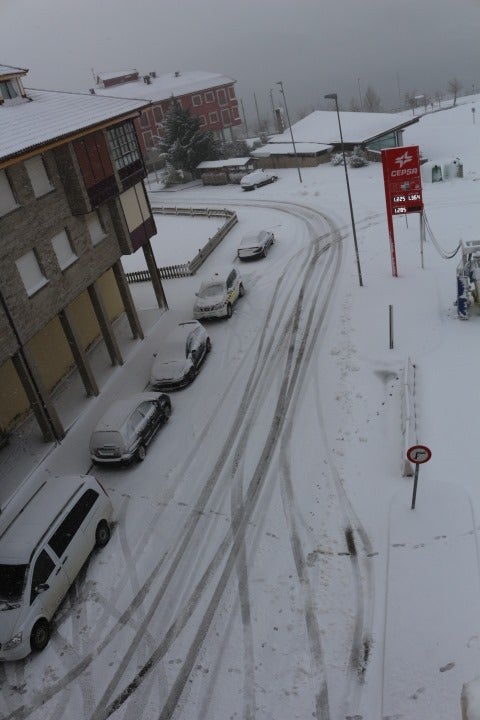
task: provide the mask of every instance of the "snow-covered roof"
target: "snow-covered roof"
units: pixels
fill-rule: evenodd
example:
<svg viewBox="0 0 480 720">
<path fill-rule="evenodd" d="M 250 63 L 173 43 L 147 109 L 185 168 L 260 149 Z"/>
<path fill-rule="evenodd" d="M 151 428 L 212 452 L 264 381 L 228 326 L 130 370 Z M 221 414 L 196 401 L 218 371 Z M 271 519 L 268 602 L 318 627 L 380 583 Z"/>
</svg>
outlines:
<svg viewBox="0 0 480 720">
<path fill-rule="evenodd" d="M 209 161 L 203 161 L 197 165 L 197 169 L 215 169 L 227 167 L 238 167 L 243 166 L 247 164 L 252 161 L 252 157 L 243 157 L 239 158 L 230 158 L 221 160 Z"/>
<path fill-rule="evenodd" d="M 13 66 L 4 65 L 0 64 L 0 76 L 16 74 L 25 74 L 29 71 L 27 69 L 15 67 Z"/>
<path fill-rule="evenodd" d="M 143 100 L 139 101 L 100 97 L 95 95 L 66 92 L 35 90 L 27 90 L 29 101 L 16 104 L 0 105 L 0 161 L 80 131 L 94 127 L 101 123 L 133 113 L 148 104 Z"/>
<path fill-rule="evenodd" d="M 359 144 L 400 127 L 409 125 L 418 121 L 418 117 L 413 118 L 403 113 L 369 113 L 340 111 L 340 118 L 344 142 L 348 144 Z M 315 111 L 292 126 L 295 143 L 316 143 L 330 145 L 340 143 L 340 135 L 337 115 L 335 111 Z M 287 143 L 291 141 L 290 129 L 271 138 L 268 144 Z"/>
<path fill-rule="evenodd" d="M 292 143 L 278 143 L 272 141 L 262 147 L 252 151 L 251 155 L 254 157 L 268 157 L 274 155 L 295 155 L 294 147 Z M 332 149 L 332 145 L 328 145 L 319 143 L 302 143 L 304 142 L 297 143 L 295 140 L 295 148 L 297 155 L 309 155 L 321 153 L 328 151 Z"/>
<path fill-rule="evenodd" d="M 95 94 L 121 98 L 144 98 L 154 102 L 169 99 L 173 96 L 177 97 L 187 94 L 198 92 L 225 85 L 230 85 L 236 81 L 231 78 L 221 74 L 202 71 L 189 71 L 187 72 L 163 74 L 155 77 L 149 76 L 149 82 L 145 83 L 142 76 L 137 80 L 110 86 L 106 88 L 100 87 L 95 88 Z M 109 73 L 110 77 L 117 77 L 122 73 Z M 100 76 L 105 80 L 107 74 L 105 73 Z"/>
</svg>

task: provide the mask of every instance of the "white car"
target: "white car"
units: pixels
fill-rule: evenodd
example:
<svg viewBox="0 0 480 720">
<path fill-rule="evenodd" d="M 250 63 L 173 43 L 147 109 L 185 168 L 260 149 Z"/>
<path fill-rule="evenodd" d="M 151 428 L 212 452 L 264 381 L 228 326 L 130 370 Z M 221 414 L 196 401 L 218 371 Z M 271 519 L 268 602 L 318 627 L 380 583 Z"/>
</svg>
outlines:
<svg viewBox="0 0 480 720">
<path fill-rule="evenodd" d="M 239 297 L 243 296 L 245 291 L 240 273 L 234 268 L 230 268 L 216 272 L 209 280 L 203 281 L 196 295 L 193 312 L 195 319 L 223 317 L 231 317 L 233 310 L 233 305 Z"/>
<path fill-rule="evenodd" d="M 161 347 L 155 355 L 155 360 L 152 367 L 150 378 L 150 384 L 153 389 L 167 391 L 182 388 L 194 380 L 200 368 L 211 348 L 211 340 L 204 327 L 196 320 L 191 320 L 177 325 L 162 341 Z"/>
<path fill-rule="evenodd" d="M 278 176 L 273 174 L 268 173 L 263 170 L 259 169 L 260 170 L 255 170 L 248 174 L 243 177 L 240 182 L 242 189 L 246 191 L 255 189 L 264 185 L 272 183 L 278 180 Z"/>
<path fill-rule="evenodd" d="M 274 241 L 274 234 L 270 231 L 262 230 L 257 233 L 244 236 L 237 251 L 237 255 L 239 259 L 243 260 L 261 257 L 266 257 L 268 249 L 270 248 Z"/>
</svg>

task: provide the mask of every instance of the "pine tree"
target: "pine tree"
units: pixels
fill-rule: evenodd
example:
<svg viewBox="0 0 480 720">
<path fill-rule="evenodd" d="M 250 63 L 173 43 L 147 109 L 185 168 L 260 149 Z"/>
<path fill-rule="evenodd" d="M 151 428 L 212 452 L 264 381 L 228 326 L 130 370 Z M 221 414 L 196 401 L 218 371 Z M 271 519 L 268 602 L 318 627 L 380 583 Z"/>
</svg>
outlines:
<svg viewBox="0 0 480 720">
<path fill-rule="evenodd" d="M 178 169 L 193 172 L 199 163 L 205 160 L 217 159 L 218 155 L 217 143 L 210 131 L 201 132 L 200 127 L 200 119 L 191 115 L 189 109 L 183 109 L 177 99 L 173 98 L 162 125 L 164 135 L 161 145 L 162 152 L 166 154 L 168 162 Z"/>
</svg>

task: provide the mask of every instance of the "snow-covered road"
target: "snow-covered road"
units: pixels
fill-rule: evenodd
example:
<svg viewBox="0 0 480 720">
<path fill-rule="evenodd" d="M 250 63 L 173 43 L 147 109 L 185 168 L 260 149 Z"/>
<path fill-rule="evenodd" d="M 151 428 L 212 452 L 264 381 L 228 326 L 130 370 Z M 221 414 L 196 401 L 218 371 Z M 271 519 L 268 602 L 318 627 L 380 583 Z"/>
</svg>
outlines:
<svg viewBox="0 0 480 720">
<path fill-rule="evenodd" d="M 92 718 L 186 718 L 265 717 L 305 717 L 332 718 L 355 707 L 370 649 L 373 593 L 370 544 L 341 483 L 329 450 L 326 413 L 322 401 L 323 335 L 328 323 L 342 260 L 342 236 L 335 224 L 319 211 L 295 203 L 263 203 L 270 224 L 277 227 L 276 242 L 266 261 L 240 265 L 248 292 L 237 305 L 232 320 L 209 323 L 213 349 L 196 383 L 173 396 L 174 412 L 141 465 L 123 470 L 96 468 L 95 473 L 108 488 L 114 502 L 116 525 L 110 545 L 91 560 L 57 615 L 51 643 L 42 655 L 1 667 L 5 718 Z M 147 352 L 142 348 L 142 360 L 134 356 L 126 364 L 109 393 L 115 395 L 122 388 L 140 389 Z M 61 472 L 68 456 L 71 472 L 72 451 L 85 461 L 85 448 L 79 452 L 75 429 L 51 456 L 42 471 Z M 220 253 L 233 260 L 232 249 L 226 241 Z M 218 255 L 201 270 L 209 273 Z M 160 337 L 164 317 L 154 331 Z"/>
</svg>

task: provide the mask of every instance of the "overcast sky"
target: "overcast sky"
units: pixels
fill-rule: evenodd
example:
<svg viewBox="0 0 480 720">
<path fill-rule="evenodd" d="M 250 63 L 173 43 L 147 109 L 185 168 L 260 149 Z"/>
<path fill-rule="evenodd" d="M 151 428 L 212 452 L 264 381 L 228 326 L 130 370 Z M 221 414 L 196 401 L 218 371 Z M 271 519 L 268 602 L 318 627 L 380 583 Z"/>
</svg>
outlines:
<svg viewBox="0 0 480 720">
<path fill-rule="evenodd" d="M 136 68 L 142 73 L 199 70 L 223 73 L 237 80 L 236 91 L 252 124 L 255 120 L 254 93 L 262 116 L 271 113 L 270 89 L 274 88 L 274 99 L 278 98 L 276 81 L 283 81 L 292 122 L 299 111 L 320 107 L 324 93 L 337 92 L 341 103 L 347 110 L 353 98 L 358 105 L 369 84 L 380 97 L 385 110 L 397 108 L 407 92 L 419 94 L 445 92 L 449 81 L 457 76 L 466 91 L 480 90 L 480 0 L 0 0 L 0 63 L 29 68 L 26 87 L 88 91 L 93 84 L 92 69 L 96 72 Z"/>
</svg>

